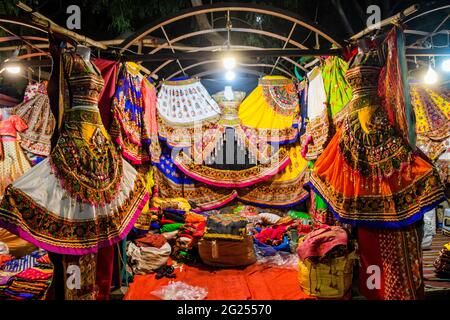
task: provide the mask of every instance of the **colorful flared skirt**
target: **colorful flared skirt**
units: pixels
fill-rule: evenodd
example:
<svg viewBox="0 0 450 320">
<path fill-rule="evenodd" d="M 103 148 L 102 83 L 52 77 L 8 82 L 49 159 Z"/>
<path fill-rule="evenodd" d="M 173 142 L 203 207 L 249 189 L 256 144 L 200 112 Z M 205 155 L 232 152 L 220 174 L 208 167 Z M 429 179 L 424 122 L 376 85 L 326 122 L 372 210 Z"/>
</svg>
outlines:
<svg viewBox="0 0 450 320">
<path fill-rule="evenodd" d="M 132 166 L 123 160 L 123 172 L 118 193 L 110 203 L 98 205 L 82 202 L 71 196 L 61 185 L 60 180 L 54 175 L 48 157 L 7 187 L 3 200 L 0 205 L 0 226 L 17 235 L 35 245 L 48 251 L 62 254 L 79 255 L 94 253 L 100 248 L 112 245 L 123 239 L 127 235 L 149 198 L 144 181 Z"/>
<path fill-rule="evenodd" d="M 358 163 L 349 165 L 346 157 L 347 153 L 343 154 L 339 145 L 343 129 L 341 128 L 337 132 L 322 155 L 317 160 L 311 173 L 308 185 L 321 195 L 335 215 L 337 219 L 344 223 L 355 225 L 378 228 L 400 228 L 419 220 L 425 212 L 431 209 L 444 199 L 443 189 L 436 172 L 431 164 L 412 152 L 403 157 L 409 158 L 409 164 L 401 165 L 400 158 L 394 159 L 401 152 L 398 148 L 395 156 L 387 158 L 388 162 L 384 163 L 383 172 L 373 172 L 360 166 L 359 171 L 355 167 Z M 398 165 L 397 170 L 392 167 Z"/>
</svg>

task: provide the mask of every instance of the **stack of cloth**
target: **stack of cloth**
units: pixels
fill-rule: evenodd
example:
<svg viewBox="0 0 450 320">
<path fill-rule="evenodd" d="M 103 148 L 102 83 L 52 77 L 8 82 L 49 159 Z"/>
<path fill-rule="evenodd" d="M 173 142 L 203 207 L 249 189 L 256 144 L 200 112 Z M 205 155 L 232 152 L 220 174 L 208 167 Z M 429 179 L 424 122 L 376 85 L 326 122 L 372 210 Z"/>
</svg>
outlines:
<svg viewBox="0 0 450 320">
<path fill-rule="evenodd" d="M 171 246 L 163 235 L 148 233 L 148 234 L 135 240 L 134 242 L 129 242 L 127 250 L 128 262 L 134 274 L 148 274 L 153 272 L 166 264 L 169 258 L 171 251 Z"/>
<path fill-rule="evenodd" d="M 48 256 L 44 250 L 38 250 L 29 255 L 19 259 L 12 259 L 0 265 L 0 300 L 35 300 L 44 299 L 47 291 L 51 283 L 53 275 L 53 267 Z"/>
<path fill-rule="evenodd" d="M 185 262 L 189 261 L 193 261 L 196 259 L 195 250 L 199 240 L 201 239 L 204 234 L 206 225 L 206 217 L 200 214 L 190 212 L 185 215 L 185 223 L 178 231 L 173 249 L 172 257 L 176 260 Z"/>
<path fill-rule="evenodd" d="M 264 256 L 270 256 L 274 255 L 279 251 L 283 251 L 290 252 L 290 242 L 289 233 L 291 229 L 295 228 L 294 220 L 290 216 L 281 217 L 272 213 L 259 213 L 260 223 L 255 225 L 252 230 L 254 238 L 254 243 L 260 254 Z"/>
<path fill-rule="evenodd" d="M 444 278 L 450 278 L 450 243 L 446 243 L 444 247 L 440 252 L 438 257 L 434 263 L 435 271 L 438 276 Z"/>
</svg>

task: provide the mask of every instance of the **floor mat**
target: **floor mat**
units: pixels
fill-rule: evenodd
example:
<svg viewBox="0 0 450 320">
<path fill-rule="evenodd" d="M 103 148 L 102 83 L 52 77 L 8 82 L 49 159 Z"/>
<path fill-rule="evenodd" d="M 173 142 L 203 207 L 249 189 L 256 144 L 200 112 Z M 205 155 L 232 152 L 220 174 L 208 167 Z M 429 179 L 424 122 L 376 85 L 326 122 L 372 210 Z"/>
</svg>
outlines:
<svg viewBox="0 0 450 320">
<path fill-rule="evenodd" d="M 299 286 L 297 276 L 297 270 L 269 267 L 259 264 L 255 264 L 241 269 L 223 269 L 211 268 L 204 266 L 188 266 L 184 265 L 182 270 L 176 269 L 177 278 L 174 281 L 182 281 L 190 285 L 202 287 L 208 290 L 207 300 L 299 300 L 312 299 L 301 292 Z M 136 275 L 133 282 L 123 300 L 160 300 L 156 296 L 152 295 L 151 292 L 169 283 L 170 279 L 165 278 L 158 280 L 155 279 L 155 275 Z"/>
</svg>

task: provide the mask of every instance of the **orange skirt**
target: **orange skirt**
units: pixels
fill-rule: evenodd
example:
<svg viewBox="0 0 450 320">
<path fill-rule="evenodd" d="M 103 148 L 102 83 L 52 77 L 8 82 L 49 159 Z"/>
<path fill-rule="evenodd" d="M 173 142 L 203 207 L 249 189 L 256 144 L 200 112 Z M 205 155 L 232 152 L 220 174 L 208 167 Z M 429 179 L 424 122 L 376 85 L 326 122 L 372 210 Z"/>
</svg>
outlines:
<svg viewBox="0 0 450 320">
<path fill-rule="evenodd" d="M 349 165 L 340 151 L 339 141 L 344 129 L 340 128 L 316 162 L 310 176 L 310 180 L 307 185 L 322 196 L 338 220 L 344 223 L 355 225 L 378 228 L 400 228 L 411 224 L 420 219 L 424 213 L 442 201 L 444 197 L 443 190 L 437 174 L 432 165 L 411 151 L 409 166 L 394 171 L 390 176 L 368 175 L 363 176 Z"/>
</svg>

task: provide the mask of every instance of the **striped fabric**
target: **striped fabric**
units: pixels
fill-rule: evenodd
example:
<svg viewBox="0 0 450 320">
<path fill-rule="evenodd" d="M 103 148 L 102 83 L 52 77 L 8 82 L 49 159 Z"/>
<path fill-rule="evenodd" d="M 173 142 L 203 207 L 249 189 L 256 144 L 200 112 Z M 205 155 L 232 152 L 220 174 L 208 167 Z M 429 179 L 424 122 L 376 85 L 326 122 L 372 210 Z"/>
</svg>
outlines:
<svg viewBox="0 0 450 320">
<path fill-rule="evenodd" d="M 450 237 L 443 235 L 441 229 L 437 229 L 437 233 L 432 242 L 431 249 L 423 251 L 423 271 L 425 283 L 426 287 L 441 288 L 446 288 L 450 289 L 450 279 L 438 278 L 435 273 L 433 264 L 438 256 L 440 251 L 446 243 L 450 242 Z"/>
</svg>

